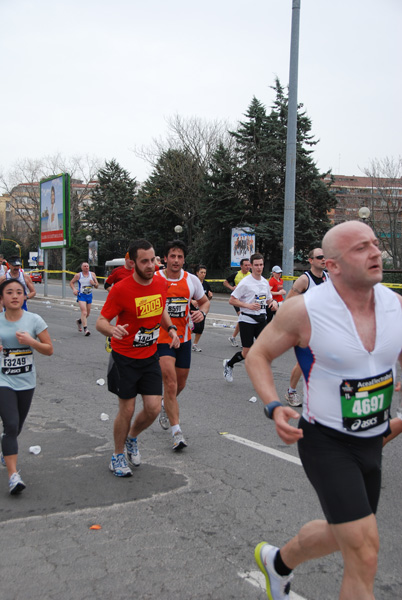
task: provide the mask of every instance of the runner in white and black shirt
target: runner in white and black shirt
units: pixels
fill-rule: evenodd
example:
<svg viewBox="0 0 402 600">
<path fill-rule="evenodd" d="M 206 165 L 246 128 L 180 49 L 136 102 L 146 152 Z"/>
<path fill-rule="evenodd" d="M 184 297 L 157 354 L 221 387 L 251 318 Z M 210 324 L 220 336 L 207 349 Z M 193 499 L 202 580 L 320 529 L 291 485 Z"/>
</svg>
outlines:
<svg viewBox="0 0 402 600">
<path fill-rule="evenodd" d="M 261 276 L 264 268 L 264 258 L 261 254 L 255 253 L 250 259 L 252 270 L 251 275 L 241 280 L 231 295 L 229 302 L 232 305 L 240 309 L 239 321 L 240 333 L 243 348 L 230 359 L 225 359 L 223 362 L 224 367 L 223 376 L 229 382 L 233 382 L 233 368 L 235 364 L 240 362 L 245 359 L 250 348 L 267 323 L 267 318 L 266 311 L 267 305 L 271 310 L 276 311 L 278 307 L 277 302 L 273 300 L 268 281 Z"/>
</svg>

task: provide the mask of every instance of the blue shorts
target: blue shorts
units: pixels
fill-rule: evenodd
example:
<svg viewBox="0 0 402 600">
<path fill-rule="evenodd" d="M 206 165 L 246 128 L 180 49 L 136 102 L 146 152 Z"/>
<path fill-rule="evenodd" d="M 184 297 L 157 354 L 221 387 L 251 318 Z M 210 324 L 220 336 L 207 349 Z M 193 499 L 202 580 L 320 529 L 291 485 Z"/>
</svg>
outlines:
<svg viewBox="0 0 402 600">
<path fill-rule="evenodd" d="M 78 293 L 77 298 L 77 302 L 82 301 L 87 303 L 88 304 L 92 304 L 93 299 L 93 295 L 92 294 L 88 294 Z"/>
<path fill-rule="evenodd" d="M 190 339 L 189 341 L 182 343 L 178 349 L 170 348 L 168 343 L 160 343 L 157 350 L 159 357 L 166 356 L 171 356 L 176 359 L 175 367 L 179 368 L 188 369 L 190 368 L 191 360 L 191 351 L 192 343 Z"/>
</svg>

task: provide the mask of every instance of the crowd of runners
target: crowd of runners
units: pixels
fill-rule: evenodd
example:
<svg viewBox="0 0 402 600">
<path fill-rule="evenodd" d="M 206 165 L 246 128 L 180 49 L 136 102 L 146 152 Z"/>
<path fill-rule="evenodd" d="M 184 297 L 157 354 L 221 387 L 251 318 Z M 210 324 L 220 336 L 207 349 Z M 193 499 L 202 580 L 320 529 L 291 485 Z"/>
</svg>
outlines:
<svg viewBox="0 0 402 600">
<path fill-rule="evenodd" d="M 232 346 L 242 345 L 231 358 L 223 359 L 223 379 L 231 385 L 237 364 L 244 362 L 253 386 L 263 402 L 265 416 L 274 422 L 279 438 L 286 444 L 297 443 L 304 470 L 319 499 L 325 518 L 309 522 L 281 549 L 268 542 L 258 543 L 254 557 L 265 578 L 269 600 L 288 599 L 293 571 L 300 563 L 339 551 L 345 564 L 340 599 L 372 600 L 379 547 L 376 513 L 380 495 L 382 446 L 402 432 L 402 419 L 391 417 L 391 401 L 396 382 L 396 363 L 402 363 L 402 297 L 382 285 L 382 261 L 378 241 L 370 227 L 355 220 L 331 228 L 323 239 L 322 248 L 313 248 L 309 255 L 310 269 L 297 278 L 288 294 L 284 288 L 281 266 L 274 265 L 269 282 L 263 275 L 265 258 L 258 252 L 242 258 L 240 270 L 223 283 L 231 292 L 229 302 L 238 314 L 238 326 L 229 341 Z M 113 426 L 114 446 L 108 469 L 117 477 L 130 477 L 141 462 L 139 437 L 157 418 L 161 428 L 171 432 L 171 448 L 178 453 L 189 445 L 181 428 L 178 396 L 186 387 L 193 352 L 201 352 L 199 344 L 213 295 L 205 279 L 207 269 L 201 264 L 193 275 L 184 269 L 186 248 L 181 239 L 166 243 L 163 263 L 157 259 L 152 243 L 142 238 L 130 244 L 124 264 L 104 282 L 108 293 L 95 327 L 106 339 L 110 353 L 107 374 L 108 390 L 117 397 L 117 413 Z M 34 350 L 49 356 L 54 351 L 45 321 L 23 306 L 30 293 L 21 265 L 13 256 L 8 269 L 0 278 L 0 297 L 4 311 L 0 313 L 1 359 L 0 388 L 0 415 L 3 425 L 1 460 L 8 470 L 10 495 L 18 494 L 26 487 L 17 470 L 18 438 L 30 407 L 35 387 Z M 100 284 L 86 261 L 69 284 L 81 309 L 77 327 L 89 337 L 88 321 L 92 300 L 92 290 Z M 283 403 L 276 389 L 271 366 L 273 360 L 294 347 L 297 359 Z M 303 401 L 296 388 L 299 378 L 303 378 Z M 142 406 L 137 406 L 139 394 L 142 398 Z M 302 405 L 301 413 L 294 410 Z"/>
</svg>

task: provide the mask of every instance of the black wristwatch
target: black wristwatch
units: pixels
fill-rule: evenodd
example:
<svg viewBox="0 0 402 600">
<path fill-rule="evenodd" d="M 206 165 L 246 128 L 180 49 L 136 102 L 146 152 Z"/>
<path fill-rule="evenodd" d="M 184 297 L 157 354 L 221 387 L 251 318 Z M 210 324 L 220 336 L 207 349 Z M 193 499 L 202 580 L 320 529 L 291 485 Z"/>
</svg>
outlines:
<svg viewBox="0 0 402 600">
<path fill-rule="evenodd" d="M 177 333 L 177 327 L 175 325 L 171 325 L 167 328 L 168 334 L 172 329 L 175 330 Z"/>
<path fill-rule="evenodd" d="M 202 311 L 200 311 L 201 313 L 204 317 L 205 320 L 206 317 L 206 313 Z"/>
<path fill-rule="evenodd" d="M 281 402 L 277 401 L 274 401 L 264 406 L 264 410 L 266 417 L 272 420 L 273 418 L 273 413 L 276 407 L 283 406 Z"/>
</svg>

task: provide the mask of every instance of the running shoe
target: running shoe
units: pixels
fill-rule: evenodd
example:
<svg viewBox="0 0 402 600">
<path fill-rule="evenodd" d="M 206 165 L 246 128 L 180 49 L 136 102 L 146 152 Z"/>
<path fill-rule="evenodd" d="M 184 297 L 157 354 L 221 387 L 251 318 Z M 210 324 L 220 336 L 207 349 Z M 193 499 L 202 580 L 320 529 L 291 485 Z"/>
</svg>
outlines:
<svg viewBox="0 0 402 600">
<path fill-rule="evenodd" d="M 159 417 L 159 423 L 162 429 L 167 430 L 169 429 L 170 425 L 169 419 L 163 405 L 162 405 Z"/>
<path fill-rule="evenodd" d="M 298 407 L 302 406 L 302 402 L 297 392 L 288 390 L 289 391 L 285 394 L 285 398 L 290 406 L 293 407 Z"/>
<path fill-rule="evenodd" d="M 120 453 L 121 454 L 113 454 L 110 462 L 109 469 L 113 472 L 115 476 L 121 477 L 125 477 L 132 476 L 132 472 L 128 465 L 124 454 Z"/>
<path fill-rule="evenodd" d="M 265 542 L 261 542 L 255 549 L 254 555 L 257 564 L 261 571 L 264 575 L 266 580 L 266 589 L 268 600 L 285 600 L 290 598 L 290 583 L 293 577 L 293 573 L 287 576 L 281 576 L 277 574 L 274 568 L 274 561 L 278 548 L 268 544 Z"/>
<path fill-rule="evenodd" d="M 20 473 L 13 473 L 9 479 L 9 492 L 11 495 L 15 495 L 23 491 L 26 487 L 19 474 Z"/>
<path fill-rule="evenodd" d="M 187 447 L 187 444 L 181 431 L 177 431 L 173 436 L 173 445 L 172 447 L 174 451 L 178 451 L 183 449 L 183 448 Z"/>
<path fill-rule="evenodd" d="M 82 332 L 82 324 L 81 319 L 77 319 L 76 322 L 78 329 L 79 332 Z"/>
<path fill-rule="evenodd" d="M 138 449 L 138 443 L 136 438 L 127 437 L 125 447 L 127 460 L 129 464 L 135 467 L 140 466 L 141 461 L 141 457 L 140 453 Z"/>
<path fill-rule="evenodd" d="M 87 329 L 85 329 L 84 334 L 85 336 L 89 336 L 90 335 L 90 331 Z"/>
<path fill-rule="evenodd" d="M 193 344 L 192 349 L 193 351 L 198 352 L 202 352 L 202 349 L 198 347 L 198 345 L 197 344 Z"/>
<path fill-rule="evenodd" d="M 238 347 L 238 343 L 236 339 L 237 338 L 232 336 L 228 338 L 229 341 L 233 347 Z"/>
<path fill-rule="evenodd" d="M 224 369 L 223 370 L 223 375 L 226 381 L 231 382 L 233 382 L 233 368 L 229 366 L 228 365 L 229 359 L 224 359 L 223 364 Z"/>
</svg>

